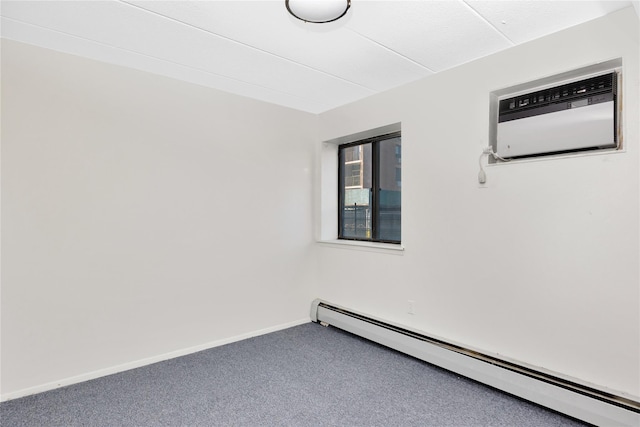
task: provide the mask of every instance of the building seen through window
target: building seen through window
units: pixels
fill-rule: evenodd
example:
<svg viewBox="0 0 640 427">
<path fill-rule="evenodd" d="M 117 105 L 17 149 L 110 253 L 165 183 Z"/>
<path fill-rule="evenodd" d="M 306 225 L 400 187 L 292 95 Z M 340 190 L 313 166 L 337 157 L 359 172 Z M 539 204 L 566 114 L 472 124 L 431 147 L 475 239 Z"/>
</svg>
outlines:
<svg viewBox="0 0 640 427">
<path fill-rule="evenodd" d="M 339 199 L 339 238 L 346 239 L 400 243 L 401 236 L 401 139 L 399 132 L 344 145 L 339 148 L 339 180 L 340 184 Z"/>
</svg>

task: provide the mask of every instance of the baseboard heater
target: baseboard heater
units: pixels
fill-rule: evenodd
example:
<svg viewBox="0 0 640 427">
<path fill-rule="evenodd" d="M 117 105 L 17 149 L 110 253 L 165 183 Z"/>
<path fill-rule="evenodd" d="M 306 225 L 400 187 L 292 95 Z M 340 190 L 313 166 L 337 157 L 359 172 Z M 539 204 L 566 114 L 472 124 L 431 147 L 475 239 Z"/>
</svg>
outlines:
<svg viewBox="0 0 640 427">
<path fill-rule="evenodd" d="M 378 319 L 317 299 L 311 305 L 311 321 L 333 326 L 412 356 L 509 393 L 594 425 L 607 426 L 640 426 L 640 402 L 612 394 L 536 370 L 434 338 L 398 325 Z"/>
</svg>

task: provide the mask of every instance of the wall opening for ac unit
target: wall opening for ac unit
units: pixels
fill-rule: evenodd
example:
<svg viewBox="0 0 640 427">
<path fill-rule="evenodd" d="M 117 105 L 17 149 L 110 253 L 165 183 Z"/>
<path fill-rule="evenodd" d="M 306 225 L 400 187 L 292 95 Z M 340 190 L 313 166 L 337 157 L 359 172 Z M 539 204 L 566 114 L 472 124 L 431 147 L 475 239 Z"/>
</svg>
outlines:
<svg viewBox="0 0 640 427">
<path fill-rule="evenodd" d="M 492 164 L 498 159 L 511 160 L 547 156 L 558 156 L 589 152 L 615 151 L 622 148 L 621 116 L 622 100 L 621 93 L 618 89 L 622 82 L 622 62 L 620 58 L 604 62 L 495 91 L 490 94 L 490 124 L 489 137 L 490 145 L 497 156 L 489 158 Z"/>
</svg>

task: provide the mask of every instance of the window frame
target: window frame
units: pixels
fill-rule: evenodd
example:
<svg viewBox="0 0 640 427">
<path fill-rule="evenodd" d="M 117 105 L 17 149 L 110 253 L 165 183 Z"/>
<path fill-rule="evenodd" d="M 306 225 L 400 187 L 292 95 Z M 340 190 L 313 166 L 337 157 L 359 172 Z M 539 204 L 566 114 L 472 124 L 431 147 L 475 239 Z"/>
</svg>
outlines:
<svg viewBox="0 0 640 427">
<path fill-rule="evenodd" d="M 402 245 L 402 238 L 399 240 L 383 239 L 379 238 L 380 198 L 380 193 L 382 190 L 380 187 L 380 142 L 391 139 L 400 138 L 400 148 L 402 142 L 401 135 L 401 131 L 395 131 L 339 145 L 337 154 L 338 164 L 338 200 L 337 219 L 338 225 L 337 236 L 337 240 L 348 241 L 382 243 L 397 245 Z M 367 145 L 371 143 L 371 237 L 366 238 L 351 236 L 344 236 L 344 222 L 343 218 L 344 210 L 345 192 L 344 179 L 344 165 L 342 159 L 342 151 L 355 146 Z M 400 155 L 396 150 L 396 159 Z M 400 216 L 403 210 L 400 207 Z"/>
</svg>

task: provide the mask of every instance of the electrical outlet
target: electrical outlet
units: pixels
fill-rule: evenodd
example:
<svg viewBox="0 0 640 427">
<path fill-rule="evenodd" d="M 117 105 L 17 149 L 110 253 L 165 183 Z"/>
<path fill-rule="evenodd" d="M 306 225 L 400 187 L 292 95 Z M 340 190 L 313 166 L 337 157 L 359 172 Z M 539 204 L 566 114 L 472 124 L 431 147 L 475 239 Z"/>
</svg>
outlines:
<svg viewBox="0 0 640 427">
<path fill-rule="evenodd" d="M 415 301 L 411 300 L 408 300 L 408 306 L 407 313 L 413 315 L 415 314 Z"/>
</svg>

